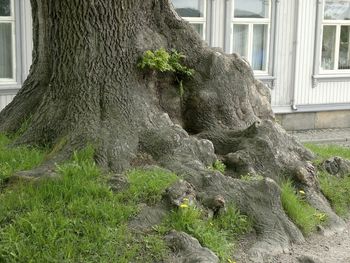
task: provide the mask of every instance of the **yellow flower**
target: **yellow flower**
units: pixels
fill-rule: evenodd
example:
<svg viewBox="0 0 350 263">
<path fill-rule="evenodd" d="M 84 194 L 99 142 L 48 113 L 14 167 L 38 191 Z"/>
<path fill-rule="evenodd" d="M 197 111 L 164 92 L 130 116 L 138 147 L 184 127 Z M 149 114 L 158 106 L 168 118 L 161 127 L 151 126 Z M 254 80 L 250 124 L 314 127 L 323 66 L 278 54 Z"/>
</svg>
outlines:
<svg viewBox="0 0 350 263">
<path fill-rule="evenodd" d="M 299 190 L 299 192 L 301 195 L 305 195 L 305 192 L 303 190 Z"/>
<path fill-rule="evenodd" d="M 190 207 L 186 204 L 184 203 L 179 206 L 181 208 L 186 208 Z"/>
</svg>

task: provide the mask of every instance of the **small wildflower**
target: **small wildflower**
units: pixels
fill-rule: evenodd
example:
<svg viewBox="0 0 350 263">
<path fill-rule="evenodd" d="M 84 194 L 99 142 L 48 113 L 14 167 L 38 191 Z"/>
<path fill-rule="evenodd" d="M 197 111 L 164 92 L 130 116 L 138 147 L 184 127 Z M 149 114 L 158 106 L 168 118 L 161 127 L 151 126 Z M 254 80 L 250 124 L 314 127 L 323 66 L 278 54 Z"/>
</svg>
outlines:
<svg viewBox="0 0 350 263">
<path fill-rule="evenodd" d="M 326 221 L 327 218 L 325 213 L 316 213 L 314 216 L 320 220 L 322 222 Z"/>
<path fill-rule="evenodd" d="M 179 206 L 181 208 L 186 208 L 190 207 L 186 204 L 184 203 Z"/>
<path fill-rule="evenodd" d="M 299 192 L 301 195 L 305 195 L 305 192 L 303 190 L 299 190 Z"/>
</svg>

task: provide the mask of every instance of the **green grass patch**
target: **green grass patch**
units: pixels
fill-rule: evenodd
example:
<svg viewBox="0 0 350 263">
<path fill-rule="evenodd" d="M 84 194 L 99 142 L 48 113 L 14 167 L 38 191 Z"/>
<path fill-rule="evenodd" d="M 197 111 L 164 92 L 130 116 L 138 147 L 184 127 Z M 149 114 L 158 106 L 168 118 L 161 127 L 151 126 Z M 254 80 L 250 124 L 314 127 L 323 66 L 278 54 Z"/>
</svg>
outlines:
<svg viewBox="0 0 350 263">
<path fill-rule="evenodd" d="M 281 198 L 282 204 L 285 211 L 290 218 L 301 230 L 305 235 L 307 235 L 316 230 L 317 225 L 322 224 L 326 219 L 326 214 L 321 213 L 306 202 L 303 198 L 302 190 L 298 193 L 290 181 L 289 181 L 282 184 L 281 189 L 282 189 Z"/>
<path fill-rule="evenodd" d="M 337 214 L 343 217 L 349 217 L 350 211 L 350 175 L 340 178 L 330 175 L 326 171 L 322 170 L 322 167 L 318 164 L 320 164 L 327 159 L 332 157 L 337 156 L 350 160 L 350 149 L 346 147 L 342 147 L 334 145 L 324 145 L 306 144 L 305 146 L 315 153 L 318 157 L 314 164 L 318 165 L 321 170 L 319 173 L 319 178 L 320 186 L 321 190 L 326 197 L 330 202 L 333 208 Z"/>
<path fill-rule="evenodd" d="M 167 249 L 161 236 L 157 234 L 152 234 L 137 236 L 126 226 L 129 219 L 138 212 L 138 203 L 140 199 L 145 197 L 152 201 L 157 200 L 164 189 L 168 185 L 165 178 L 169 173 L 157 171 L 146 171 L 143 176 L 141 171 L 134 171 L 130 173 L 131 187 L 121 194 L 114 194 L 110 189 L 100 170 L 93 161 L 93 150 L 90 146 L 82 151 L 75 153 L 71 161 L 57 167 L 61 176 L 54 179 L 44 179 L 40 181 L 28 183 L 19 183 L 5 189 L 0 196 L 0 262 L 122 262 L 159 262 L 166 256 Z M 146 184 L 136 181 L 147 175 L 152 179 L 145 180 Z M 171 174 L 168 183 L 172 182 L 174 178 Z M 154 186 L 155 182 L 162 182 L 162 185 Z M 138 190 L 143 192 L 136 195 Z"/>
<path fill-rule="evenodd" d="M 350 209 L 350 176 L 342 178 L 338 178 L 327 173 L 323 171 L 319 173 L 319 179 L 321 190 L 326 197 L 330 202 L 333 208 L 338 215 L 344 217 L 349 217 Z"/>
<path fill-rule="evenodd" d="M 0 194 L 0 262 L 18 263 L 37 262 L 126 262 L 162 262 L 167 256 L 169 252 L 161 235 L 173 229 L 186 232 L 197 238 L 203 246 L 210 248 L 223 260 L 231 259 L 235 238 L 251 229 L 251 223 L 246 216 L 241 215 L 233 206 L 229 206 L 226 213 L 213 219 L 208 219 L 201 210 L 186 206 L 170 213 L 161 227 L 164 231 L 156 231 L 145 234 L 134 233 L 127 226 L 130 219 L 138 213 L 139 204 L 145 202 L 151 205 L 160 201 L 165 190 L 179 178 L 175 175 L 162 169 L 134 170 L 125 173 L 129 183 L 129 188 L 114 194 L 108 184 L 108 178 L 94 162 L 94 149 L 90 146 L 73 154 L 72 159 L 63 164 L 57 166 L 58 177 L 29 182 L 19 181 L 4 188 Z M 12 141 L 7 137 L 0 134 L 0 172 L 1 180 L 8 178 L 16 171 L 31 169 L 40 164 L 45 157 L 45 151 L 27 147 L 5 148 Z"/>
<path fill-rule="evenodd" d="M 320 145 L 308 143 L 303 145 L 308 148 L 308 149 L 315 153 L 317 157 L 316 164 L 318 164 L 323 161 L 331 157 L 338 156 L 350 160 L 350 149 L 346 147 L 343 147 L 335 145 Z"/>
<path fill-rule="evenodd" d="M 158 168 L 157 169 L 145 170 L 133 170 L 127 173 L 127 177 L 130 184 L 130 187 L 127 192 L 123 193 L 139 202 L 146 202 L 150 204 L 154 204 L 160 201 L 162 197 L 162 194 L 166 188 L 168 188 L 171 184 L 175 183 L 178 179 L 177 175 Z"/>
<path fill-rule="evenodd" d="M 0 185 L 5 180 L 11 176 L 15 172 L 25 170 L 29 170 L 39 165 L 43 160 L 45 156 L 45 151 L 34 148 L 24 146 L 18 147 L 7 147 L 12 142 L 7 136 L 0 134 Z"/>
<path fill-rule="evenodd" d="M 226 213 L 212 219 L 206 219 L 201 210 L 195 207 L 185 205 L 170 213 L 164 224 L 161 228 L 163 232 L 169 231 L 173 229 L 185 232 L 196 238 L 201 244 L 201 245 L 210 249 L 219 256 L 221 262 L 226 262 L 232 258 L 235 240 L 237 236 L 245 233 L 251 230 L 251 221 L 245 216 L 239 213 L 239 211 L 232 205 L 229 206 Z"/>
</svg>

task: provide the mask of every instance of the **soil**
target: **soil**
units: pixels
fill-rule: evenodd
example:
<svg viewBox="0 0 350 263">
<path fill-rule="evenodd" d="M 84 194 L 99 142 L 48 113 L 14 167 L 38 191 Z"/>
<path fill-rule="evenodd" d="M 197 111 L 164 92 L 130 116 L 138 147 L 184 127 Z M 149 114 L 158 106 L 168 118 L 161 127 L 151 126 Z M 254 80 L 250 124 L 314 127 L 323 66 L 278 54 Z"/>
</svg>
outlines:
<svg viewBox="0 0 350 263">
<path fill-rule="evenodd" d="M 276 256 L 269 256 L 263 260 L 252 261 L 248 258 L 247 254 L 243 254 L 243 252 L 250 244 L 254 243 L 254 237 L 250 236 L 245 237 L 240 243 L 237 248 L 237 263 L 263 262 L 264 263 L 350 263 L 350 221 L 348 221 L 344 231 L 329 236 L 324 234 L 316 233 L 307 238 L 305 243 L 297 245 L 292 245 L 290 250 Z"/>
<path fill-rule="evenodd" d="M 296 245 L 292 247 L 289 253 L 280 255 L 270 262 L 277 263 L 291 263 L 298 262 L 333 263 L 350 263 L 350 221 L 346 224 L 346 228 L 343 232 L 335 234 L 331 236 L 316 234 L 307 239 L 306 243 L 300 245 Z M 314 261 L 307 261 L 305 257 L 314 258 Z M 305 261 L 301 261 L 302 257 Z"/>
</svg>

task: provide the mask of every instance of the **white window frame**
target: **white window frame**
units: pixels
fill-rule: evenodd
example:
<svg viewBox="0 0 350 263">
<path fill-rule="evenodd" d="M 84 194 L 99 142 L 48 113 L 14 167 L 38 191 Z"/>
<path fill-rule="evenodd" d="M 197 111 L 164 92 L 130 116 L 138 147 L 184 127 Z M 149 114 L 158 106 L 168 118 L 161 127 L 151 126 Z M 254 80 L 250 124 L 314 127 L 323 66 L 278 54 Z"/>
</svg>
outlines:
<svg viewBox="0 0 350 263">
<path fill-rule="evenodd" d="M 271 0 L 265 0 L 269 2 L 268 18 L 235 18 L 234 16 L 235 4 L 235 0 L 233 0 L 230 9 L 230 15 L 231 19 L 230 24 L 230 31 L 229 38 L 230 36 L 229 52 L 232 53 L 233 47 L 233 28 L 235 24 L 248 25 L 248 42 L 247 61 L 251 64 L 252 60 L 253 42 L 253 29 L 254 25 L 267 25 L 268 29 L 267 30 L 267 38 L 266 53 L 267 51 L 266 58 L 266 66 L 265 70 L 254 70 L 254 74 L 257 76 L 265 76 L 269 75 L 270 70 L 271 48 L 271 33 L 272 19 L 273 21 L 272 14 L 273 14 L 272 9 L 273 4 Z"/>
<path fill-rule="evenodd" d="M 16 83 L 17 73 L 16 71 L 17 67 L 16 51 L 17 47 L 16 42 L 16 11 L 15 0 L 10 0 L 11 8 L 11 16 L 0 16 L 0 23 L 11 23 L 12 27 L 12 35 L 11 33 L 12 39 L 11 38 L 12 46 L 12 78 L 0 78 L 0 84 L 12 84 Z"/>
<path fill-rule="evenodd" d="M 208 1 L 206 0 L 204 0 L 203 3 L 204 4 L 203 9 L 203 17 L 181 17 L 185 20 L 191 24 L 198 24 L 203 25 L 203 35 L 201 36 L 203 40 L 208 41 L 208 35 L 209 35 L 207 31 L 209 27 L 208 26 L 208 13 L 207 15 L 208 9 Z M 174 7 L 176 10 L 175 6 Z"/>
<path fill-rule="evenodd" d="M 328 20 L 324 19 L 324 15 L 325 1 L 323 1 L 323 5 L 322 10 L 323 10 L 322 15 L 322 25 L 321 44 L 322 42 L 323 44 L 323 30 L 324 26 L 335 26 L 336 28 L 335 45 L 334 63 L 333 68 L 335 69 L 329 70 L 322 69 L 322 50 L 321 51 L 320 54 L 320 73 L 329 74 L 337 72 L 342 73 L 350 73 L 350 69 L 339 69 L 339 50 L 340 42 L 341 30 L 341 26 L 350 26 L 350 20 Z M 320 48 L 322 49 L 322 43 Z"/>
<path fill-rule="evenodd" d="M 323 27 L 329 25 L 327 26 L 332 26 L 332 25 L 337 27 L 336 33 L 335 48 L 335 64 L 338 69 L 339 63 L 339 49 L 340 33 L 341 25 L 350 25 L 350 20 L 328 20 L 324 19 L 325 0 L 317 0 L 317 14 L 316 19 L 315 42 L 314 64 L 312 80 L 313 78 L 313 87 L 316 88 L 319 82 L 340 81 L 350 81 L 350 69 L 340 69 L 326 70 L 322 69 L 322 56 L 323 34 Z"/>
</svg>

